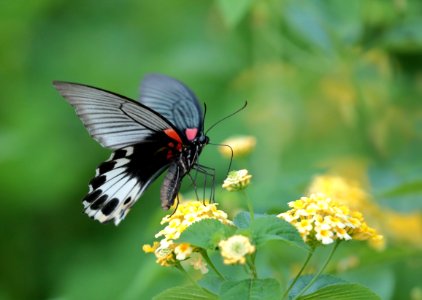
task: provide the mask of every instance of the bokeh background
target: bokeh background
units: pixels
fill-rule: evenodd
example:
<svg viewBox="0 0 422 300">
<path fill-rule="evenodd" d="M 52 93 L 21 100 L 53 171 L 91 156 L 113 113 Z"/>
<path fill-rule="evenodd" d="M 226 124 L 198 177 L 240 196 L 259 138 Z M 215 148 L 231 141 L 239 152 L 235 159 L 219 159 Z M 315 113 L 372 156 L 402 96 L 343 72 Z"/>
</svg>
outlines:
<svg viewBox="0 0 422 300">
<path fill-rule="evenodd" d="M 177 271 L 157 266 L 152 258 L 141 251 L 142 244 L 150 243 L 160 228 L 159 220 L 165 213 L 160 210 L 159 197 L 160 179 L 149 189 L 120 226 L 98 224 L 82 214 L 81 200 L 97 165 L 111 153 L 91 139 L 71 108 L 52 87 L 51 80 L 75 81 L 104 88 L 137 99 L 141 77 L 146 73 L 159 72 L 178 78 L 190 86 L 208 107 L 207 122 L 208 126 L 241 106 L 246 99 L 249 103 L 248 108 L 210 131 L 211 140 L 217 143 L 234 134 L 249 134 L 257 139 L 256 149 L 249 157 L 234 160 L 234 168 L 248 168 L 254 177 L 249 193 L 258 212 L 279 212 L 287 208 L 286 203 L 304 194 L 313 177 L 319 174 L 336 174 L 357 182 L 369 194 L 374 222 L 386 237 L 386 248 L 380 252 L 364 246 L 352 246 L 359 255 L 347 270 L 349 278 L 360 278 L 385 299 L 422 299 L 422 221 L 422 2 L 418 0 L 327 1 L 273 0 L 85 1 L 38 0 L 34 1 L 2 1 L 0 8 L 0 299 L 148 299 L 164 289 L 187 281 Z M 216 168 L 218 173 L 217 200 L 231 214 L 245 205 L 234 195 L 223 192 L 219 186 L 224 178 L 229 160 L 221 156 L 216 147 L 208 146 L 201 157 L 201 163 Z M 270 244 L 264 253 L 284 277 L 295 262 L 304 258 L 288 256 L 282 246 Z M 346 250 L 338 255 L 338 263 L 350 256 Z M 278 271 L 269 269 L 260 271 L 270 275 Z"/>
</svg>

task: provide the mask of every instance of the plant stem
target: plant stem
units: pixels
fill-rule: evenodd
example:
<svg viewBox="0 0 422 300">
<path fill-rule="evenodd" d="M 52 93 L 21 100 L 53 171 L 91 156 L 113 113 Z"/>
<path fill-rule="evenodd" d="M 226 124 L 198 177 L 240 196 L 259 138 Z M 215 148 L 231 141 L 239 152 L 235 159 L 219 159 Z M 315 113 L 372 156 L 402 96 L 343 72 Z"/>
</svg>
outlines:
<svg viewBox="0 0 422 300">
<path fill-rule="evenodd" d="M 177 262 L 175 265 L 175 267 L 185 275 L 189 280 L 192 283 L 197 287 L 201 289 L 204 289 L 198 285 L 198 284 L 190 275 L 183 267 L 180 262 Z"/>
<path fill-rule="evenodd" d="M 211 260 L 208 255 L 206 250 L 201 248 L 200 253 L 206 262 L 220 278 L 220 279 L 225 280 L 226 280 L 224 276 L 220 273 Z"/>
<path fill-rule="evenodd" d="M 329 255 L 321 268 L 318 272 L 306 286 L 298 293 L 294 299 L 294 300 L 297 299 L 309 289 L 321 274 L 324 270 L 328 264 L 337 248 L 340 242 L 340 240 L 337 240 Z"/>
<path fill-rule="evenodd" d="M 252 203 L 248 195 L 245 190 L 242 190 L 242 192 L 244 196 L 246 199 L 247 204 L 250 215 L 250 218 L 252 222 L 254 219 L 254 212 L 253 208 Z"/>
<path fill-rule="evenodd" d="M 284 293 L 282 297 L 282 299 L 285 299 L 288 294 L 301 275 L 308 264 L 310 260 L 314 253 L 315 249 L 313 246 L 311 250 L 308 254 L 305 261 L 300 270 L 292 281 L 287 289 Z"/>
<path fill-rule="evenodd" d="M 257 279 L 257 273 L 255 263 L 255 253 L 254 253 L 249 257 L 247 257 L 247 263 L 250 269 L 252 275 L 252 279 Z"/>
</svg>

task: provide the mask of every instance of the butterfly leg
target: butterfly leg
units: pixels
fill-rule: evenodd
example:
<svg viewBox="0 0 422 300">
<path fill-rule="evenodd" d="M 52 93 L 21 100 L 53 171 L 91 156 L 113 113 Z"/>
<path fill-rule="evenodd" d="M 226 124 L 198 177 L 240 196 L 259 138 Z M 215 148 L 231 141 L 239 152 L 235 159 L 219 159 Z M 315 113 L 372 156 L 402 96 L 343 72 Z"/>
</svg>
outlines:
<svg viewBox="0 0 422 300">
<path fill-rule="evenodd" d="M 191 174 L 190 176 L 190 173 L 187 173 L 188 177 L 191 179 L 194 190 L 197 200 L 199 200 L 199 196 L 198 194 L 196 182 L 197 178 L 198 171 L 196 169 L 195 172 L 196 170 L 195 175 L 193 178 Z"/>
<path fill-rule="evenodd" d="M 198 164 L 196 164 L 192 167 L 197 171 L 205 176 L 204 181 L 204 193 L 203 198 L 205 201 L 205 190 L 207 183 L 207 177 L 211 177 L 211 187 L 210 198 L 210 202 L 215 202 L 215 170 L 216 169 L 205 166 Z"/>
</svg>

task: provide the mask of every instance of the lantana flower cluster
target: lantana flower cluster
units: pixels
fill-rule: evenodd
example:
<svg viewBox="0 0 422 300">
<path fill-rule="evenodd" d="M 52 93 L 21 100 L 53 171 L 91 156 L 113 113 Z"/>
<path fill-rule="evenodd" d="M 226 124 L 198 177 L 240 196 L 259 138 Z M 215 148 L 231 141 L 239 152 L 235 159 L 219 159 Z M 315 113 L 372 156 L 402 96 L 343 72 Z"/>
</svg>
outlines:
<svg viewBox="0 0 422 300">
<path fill-rule="evenodd" d="M 252 176 L 246 169 L 241 169 L 243 170 L 233 171 L 229 172 L 228 176 L 224 181 L 222 188 L 223 188 L 230 192 L 235 191 L 237 191 L 245 189 L 250 183 Z"/>
<path fill-rule="evenodd" d="M 360 212 L 351 210 L 346 206 L 339 203 L 323 194 L 312 194 L 308 197 L 303 197 L 297 201 L 288 202 L 291 209 L 286 212 L 279 214 L 278 217 L 283 219 L 295 226 L 301 235 L 304 241 L 312 245 L 320 243 L 325 245 L 333 243 L 336 240 L 348 240 L 352 239 L 361 240 L 370 240 L 377 241 L 383 238 L 376 230 L 368 226 Z"/>
<path fill-rule="evenodd" d="M 234 235 L 227 239 L 228 240 L 223 240 L 219 242 L 219 247 L 225 264 L 245 264 L 246 259 L 246 255 L 251 254 L 255 252 L 255 246 L 251 244 L 249 238 L 242 235 Z"/>
<path fill-rule="evenodd" d="M 227 214 L 223 211 L 217 209 L 217 203 L 204 203 L 200 201 L 195 200 L 191 201 L 185 201 L 180 203 L 177 209 L 173 214 L 165 216 L 162 220 L 160 224 L 169 224 L 154 236 L 162 240 L 156 241 L 151 245 L 144 245 L 143 250 L 148 253 L 154 253 L 156 257 L 156 262 L 163 266 L 172 266 L 182 261 L 193 258 L 189 260 L 195 269 L 201 270 L 202 274 L 207 272 L 206 265 L 201 259 L 201 257 L 194 254 L 198 249 L 187 243 L 178 243 L 177 240 L 180 236 L 182 232 L 195 222 L 205 219 L 216 219 L 225 224 L 233 224 L 227 217 Z"/>
</svg>

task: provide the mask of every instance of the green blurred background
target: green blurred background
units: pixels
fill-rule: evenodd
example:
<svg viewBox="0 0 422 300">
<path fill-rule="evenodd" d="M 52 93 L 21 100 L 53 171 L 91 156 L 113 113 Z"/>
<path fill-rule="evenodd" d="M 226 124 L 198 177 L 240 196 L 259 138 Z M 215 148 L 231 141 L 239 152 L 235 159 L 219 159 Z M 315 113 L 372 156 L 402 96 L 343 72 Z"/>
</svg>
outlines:
<svg viewBox="0 0 422 300">
<path fill-rule="evenodd" d="M 250 134 L 257 138 L 257 148 L 250 158 L 233 162 L 235 168 L 247 167 L 255 177 L 250 192 L 257 212 L 279 212 L 286 207 L 285 203 L 303 194 L 313 175 L 331 168 L 343 168 L 344 161 L 363 166 L 361 170 L 375 199 L 382 207 L 398 213 L 420 213 L 422 205 L 422 3 L 418 0 L 327 1 L 269 0 L 89 1 L 36 0 L 32 1 L 3 1 L 0 5 L 0 240 L 0 299 L 148 299 L 164 289 L 186 281 L 177 271 L 160 267 L 141 251 L 142 244 L 150 243 L 160 227 L 159 181 L 151 187 L 120 226 L 102 225 L 83 215 L 81 201 L 97 165 L 108 157 L 110 151 L 103 149 L 91 139 L 71 108 L 51 86 L 52 79 L 86 83 L 137 98 L 140 80 L 145 73 L 158 72 L 178 78 L 190 86 L 208 107 L 207 126 L 249 101 L 247 109 L 209 132 L 211 140 L 217 143 L 234 134 Z M 385 253 L 368 252 L 366 262 L 375 262 L 371 286 L 386 299 L 422 299 L 420 241 L 396 241 L 392 240 Z M 220 156 L 216 147 L 208 146 L 200 161 L 217 169 L 219 184 L 224 178 L 229 160 Z M 270 245 L 264 252 L 282 268 L 293 261 L 287 255 L 276 256 L 281 246 Z M 239 206 L 244 205 L 217 187 L 218 202 L 232 198 Z"/>
</svg>

